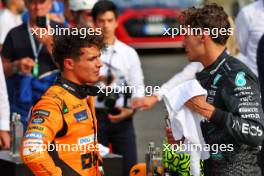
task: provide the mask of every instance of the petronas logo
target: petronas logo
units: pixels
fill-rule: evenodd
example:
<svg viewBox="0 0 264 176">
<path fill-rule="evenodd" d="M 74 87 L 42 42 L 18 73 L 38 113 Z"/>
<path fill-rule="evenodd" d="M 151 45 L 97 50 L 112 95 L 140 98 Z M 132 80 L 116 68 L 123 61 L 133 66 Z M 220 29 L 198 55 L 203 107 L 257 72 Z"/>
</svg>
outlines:
<svg viewBox="0 0 264 176">
<path fill-rule="evenodd" d="M 219 74 L 218 73 L 214 79 L 213 84 L 214 85 L 216 85 L 218 81 L 219 81 L 222 76 Z"/>
<path fill-rule="evenodd" d="M 240 72 L 238 73 L 237 74 L 235 80 L 235 82 L 236 86 L 241 87 L 246 85 L 245 73 L 244 72 Z"/>
</svg>

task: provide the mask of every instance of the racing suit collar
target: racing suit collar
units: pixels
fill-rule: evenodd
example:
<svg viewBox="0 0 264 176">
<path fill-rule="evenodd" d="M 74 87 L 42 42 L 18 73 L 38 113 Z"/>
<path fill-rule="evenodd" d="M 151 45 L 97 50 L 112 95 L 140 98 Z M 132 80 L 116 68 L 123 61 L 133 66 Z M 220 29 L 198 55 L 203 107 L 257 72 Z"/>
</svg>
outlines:
<svg viewBox="0 0 264 176">
<path fill-rule="evenodd" d="M 215 62 L 211 64 L 211 65 L 205 68 L 200 72 L 196 73 L 196 77 L 198 81 L 199 80 L 202 85 L 207 85 L 208 82 L 212 75 L 214 75 L 221 66 L 221 65 L 226 62 L 225 61 L 228 56 L 227 50 L 225 49 L 218 57 Z"/>
<path fill-rule="evenodd" d="M 209 66 L 204 69 L 204 70 L 208 72 L 212 75 L 216 72 L 223 63 L 225 59 L 228 55 L 226 49 L 225 49 L 218 57 L 214 63 L 213 63 Z"/>
<path fill-rule="evenodd" d="M 199 75 L 201 73 L 206 73 L 212 75 L 217 71 L 224 62 L 226 59 L 228 55 L 227 52 L 226 48 L 218 57 L 215 62 L 210 65 L 202 70 L 202 71 L 196 74 Z"/>
<path fill-rule="evenodd" d="M 95 86 L 85 85 L 79 85 L 62 77 L 63 76 L 59 76 L 56 81 L 55 84 L 56 84 L 62 87 L 78 98 L 83 99 L 87 97 L 88 96 L 97 96 L 98 94 L 99 88 Z"/>
</svg>

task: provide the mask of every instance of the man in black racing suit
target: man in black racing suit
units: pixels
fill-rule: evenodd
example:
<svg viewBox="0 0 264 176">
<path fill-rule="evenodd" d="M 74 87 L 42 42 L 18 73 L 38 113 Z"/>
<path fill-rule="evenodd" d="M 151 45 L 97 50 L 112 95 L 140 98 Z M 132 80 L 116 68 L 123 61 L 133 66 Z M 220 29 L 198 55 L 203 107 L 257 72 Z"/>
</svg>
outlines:
<svg viewBox="0 0 264 176">
<path fill-rule="evenodd" d="M 264 125 L 264 120 L 260 97 L 260 91 L 257 78 L 245 65 L 238 60 L 227 54 L 225 47 L 228 36 L 219 34 L 215 39 L 212 35 L 205 34 L 203 30 L 203 33 L 194 35 L 189 33 L 185 37 L 184 44 L 188 57 L 190 61 L 199 61 L 204 65 L 205 69 L 196 74 L 197 79 L 206 90 L 208 94 L 206 99 L 202 96 L 193 97 L 185 105 L 194 111 L 199 113 L 207 119 L 201 123 L 202 130 L 206 143 L 210 145 L 210 159 L 205 162 L 205 175 L 212 176 L 261 176 L 261 170 L 257 163 L 257 155 L 259 151 L 259 147 L 262 143 L 264 137 L 263 133 Z M 203 29 L 222 28 L 226 29 L 230 28 L 226 13 L 223 10 L 223 8 L 215 4 L 210 4 L 200 8 L 191 8 L 183 12 L 185 26 L 190 26 L 190 28 L 199 27 Z"/>
<path fill-rule="evenodd" d="M 257 154 L 259 151 L 259 146 L 263 137 L 263 113 L 260 101 L 260 92 L 257 78 L 244 64 L 229 55 L 224 51 L 217 59 L 214 63 L 196 75 L 202 86 L 208 91 L 207 102 L 213 105 L 215 108 L 210 121 L 205 121 L 201 123 L 202 132 L 206 142 L 211 145 L 216 144 L 224 146 L 229 146 L 227 151 L 219 151 L 216 153 L 211 154 L 210 160 L 212 165 L 206 168 L 212 168 L 212 175 L 230 175 L 260 175 L 260 171 L 257 165 Z"/>
</svg>

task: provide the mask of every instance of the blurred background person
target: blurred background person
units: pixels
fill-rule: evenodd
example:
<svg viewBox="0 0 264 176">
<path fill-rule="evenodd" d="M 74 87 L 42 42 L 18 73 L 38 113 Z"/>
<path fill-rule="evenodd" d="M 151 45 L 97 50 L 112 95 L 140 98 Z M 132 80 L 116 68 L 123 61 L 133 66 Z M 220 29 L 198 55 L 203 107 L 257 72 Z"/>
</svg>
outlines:
<svg viewBox="0 0 264 176">
<path fill-rule="evenodd" d="M 144 96 L 144 78 L 139 57 L 136 51 L 132 48 L 118 40 L 115 35 L 115 31 L 118 25 L 117 21 L 118 13 L 117 14 L 118 9 L 114 3 L 110 1 L 98 1 L 94 6 L 92 10 L 92 15 L 95 27 L 102 29 L 102 33 L 107 47 L 105 51 L 102 52 L 101 58 L 103 65 L 100 72 L 101 78 L 101 83 L 109 87 L 115 88 L 115 86 L 123 86 L 127 85 L 135 88 L 131 96 L 128 91 L 124 93 L 120 92 L 113 94 L 113 92 L 107 97 L 97 97 L 95 102 L 97 121 L 98 119 L 98 141 L 105 146 L 109 146 L 111 143 L 113 153 L 119 154 L 123 156 L 123 176 L 128 176 L 130 168 L 137 163 L 137 156 L 136 139 L 133 121 L 133 117 L 135 112 L 130 106 L 130 99 L 136 97 L 140 97 Z"/>
<path fill-rule="evenodd" d="M 77 0 L 79 1 L 73 0 L 69 0 L 70 8 L 72 14 L 73 20 L 73 24 L 72 22 L 71 26 L 91 27 L 93 27 L 93 22 L 91 14 L 91 11 L 94 5 L 98 0 Z"/>
<path fill-rule="evenodd" d="M 3 45 L 2 56 L 4 70 L 7 81 L 7 86 L 11 110 L 11 113 L 16 112 L 20 114 L 22 122 L 25 128 L 27 124 L 27 116 L 32 105 L 53 82 L 58 71 L 56 66 L 50 54 L 47 49 L 46 45 L 48 45 L 50 40 L 43 40 L 43 38 L 51 38 L 45 36 L 41 39 L 36 35 L 32 35 L 33 30 L 38 31 L 45 28 L 44 26 L 50 26 L 53 28 L 57 27 L 62 27 L 62 25 L 46 18 L 51 8 L 52 4 L 52 0 L 26 0 L 26 5 L 30 15 L 30 20 L 17 27 L 13 28 L 8 34 Z M 43 17 L 41 23 L 42 27 L 39 27 L 37 21 L 37 17 Z"/>
<path fill-rule="evenodd" d="M 70 8 L 70 4 L 69 0 L 62 0 L 64 7 L 64 16 L 65 20 L 68 24 L 69 25 L 70 25 L 70 21 L 72 21 L 72 14 Z"/>
<path fill-rule="evenodd" d="M 66 27 L 68 24 L 68 23 L 64 16 L 64 2 L 63 2 L 60 0 L 52 0 L 52 4 L 51 9 L 50 9 L 48 14 L 47 15 L 49 19 L 55 21 L 55 22 L 64 24 Z M 23 23 L 24 22 L 28 22 L 30 19 L 30 15 L 27 9 L 26 9 L 22 16 Z M 66 1 L 68 0 L 64 0 Z"/>
<path fill-rule="evenodd" d="M 7 35 L 7 34 L 10 30 L 11 29 L 21 24 L 22 24 L 22 19 L 21 14 L 23 13 L 25 5 L 24 2 L 24 0 L 4 0 L 3 2 L 5 6 L 5 7 L 0 13 L 0 51 L 1 53 L 2 46 Z"/>
<path fill-rule="evenodd" d="M 259 78 L 260 82 L 263 81 L 262 77 L 264 76 L 262 75 L 258 75 L 263 73 L 262 72 L 259 68 L 263 68 L 262 61 L 257 61 L 257 51 L 259 44 L 260 38 L 263 36 L 264 32 L 264 0 L 258 0 L 241 9 L 235 20 L 237 40 L 240 48 L 241 53 L 245 55 L 246 57 L 246 62 L 250 69 L 258 76 L 260 76 Z M 260 153 L 259 158 L 259 162 L 262 167 L 262 175 L 264 175 L 264 142 L 262 146 L 262 150 Z M 263 88 L 261 89 L 262 101 L 262 108 L 264 108 L 264 95 Z M 262 86 L 263 85 L 261 82 L 260 86 Z M 263 61 L 263 58 L 259 58 L 262 59 Z"/>
<path fill-rule="evenodd" d="M 235 20 L 236 32 L 236 36 L 240 51 L 240 52 L 246 56 L 246 62 L 250 69 L 258 76 L 258 72 L 256 60 L 257 50 L 258 44 L 261 37 L 264 33 L 264 1 L 262 0 L 258 0 L 241 9 Z"/>
<path fill-rule="evenodd" d="M 52 7 L 49 14 L 49 18 L 54 21 L 60 23 L 67 25 L 66 24 L 64 14 L 64 3 L 60 0 L 53 0 L 52 5 Z"/>
<path fill-rule="evenodd" d="M 2 65 L 2 61 L 0 59 L 0 97 L 1 101 L 0 106 L 0 149 L 5 149 L 3 150 L 9 149 L 10 145 L 10 137 L 9 133 L 10 127 L 10 108 L 9 104 L 5 78 Z"/>
</svg>

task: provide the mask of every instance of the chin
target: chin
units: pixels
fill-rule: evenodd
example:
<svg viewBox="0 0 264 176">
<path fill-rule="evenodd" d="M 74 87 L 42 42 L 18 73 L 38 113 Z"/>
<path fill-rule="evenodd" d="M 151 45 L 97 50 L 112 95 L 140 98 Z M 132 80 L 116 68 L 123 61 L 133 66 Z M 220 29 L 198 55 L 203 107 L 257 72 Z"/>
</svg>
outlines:
<svg viewBox="0 0 264 176">
<path fill-rule="evenodd" d="M 89 80 L 89 84 L 92 85 L 96 84 L 99 80 L 99 76 L 98 78 L 91 80 Z"/>
<path fill-rule="evenodd" d="M 192 58 L 188 56 L 188 61 L 190 62 L 194 62 L 194 58 L 193 60 Z"/>
</svg>

